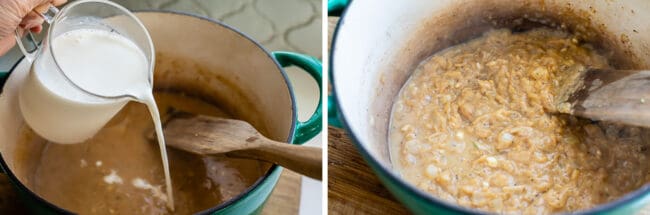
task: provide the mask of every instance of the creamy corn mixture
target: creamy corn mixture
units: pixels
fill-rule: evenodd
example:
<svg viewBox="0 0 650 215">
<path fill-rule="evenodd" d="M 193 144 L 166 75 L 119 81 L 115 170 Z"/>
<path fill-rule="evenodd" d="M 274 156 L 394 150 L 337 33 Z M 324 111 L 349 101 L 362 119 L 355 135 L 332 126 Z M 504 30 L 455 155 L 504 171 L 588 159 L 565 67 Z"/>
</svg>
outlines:
<svg viewBox="0 0 650 215">
<path fill-rule="evenodd" d="M 419 188 L 439 198 L 464 206 L 493 212 L 513 214 L 545 214 L 586 209 L 614 200 L 650 181 L 650 167 L 648 138 L 650 134 L 643 129 L 590 121 L 556 113 L 554 97 L 565 79 L 589 67 L 608 68 L 607 60 L 587 44 L 583 44 L 571 35 L 550 29 L 539 29 L 520 33 L 512 33 L 507 30 L 490 31 L 481 37 L 435 54 L 420 65 L 403 87 L 393 107 L 389 137 L 393 162 L 402 176 Z"/>
</svg>

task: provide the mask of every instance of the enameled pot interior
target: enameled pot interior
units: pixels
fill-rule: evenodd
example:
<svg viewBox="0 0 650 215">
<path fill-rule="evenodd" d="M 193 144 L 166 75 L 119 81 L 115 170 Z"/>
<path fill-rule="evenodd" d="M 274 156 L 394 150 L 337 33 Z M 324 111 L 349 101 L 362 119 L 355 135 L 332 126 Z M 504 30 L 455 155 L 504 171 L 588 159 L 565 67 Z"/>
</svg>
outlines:
<svg viewBox="0 0 650 215">
<path fill-rule="evenodd" d="M 154 84 L 154 88 L 163 88 L 169 85 L 182 86 L 192 92 L 199 93 L 201 97 L 213 99 L 214 103 L 220 104 L 226 102 L 228 107 L 233 107 L 229 111 L 254 125 L 259 129 L 266 130 L 269 138 L 286 142 L 292 136 L 293 120 L 294 113 L 290 86 L 282 70 L 268 53 L 257 44 L 234 30 L 205 19 L 181 14 L 149 12 L 143 12 L 135 14 L 144 23 L 152 38 L 157 55 L 157 67 L 155 79 L 159 80 Z M 164 61 L 170 59 L 191 59 L 195 65 L 182 64 L 182 60 L 176 61 Z M 164 76 L 173 76 L 168 79 Z"/>
<path fill-rule="evenodd" d="M 156 67 L 154 75 L 154 90 L 173 91 L 196 97 L 218 106 L 235 117 L 249 122 L 267 137 L 284 142 L 292 140 L 294 124 L 294 106 L 288 80 L 279 66 L 263 48 L 245 36 L 230 28 L 206 19 L 175 13 L 143 12 L 136 14 L 146 26 L 152 38 L 156 51 Z M 0 114 L 0 139 L 4 139 L 0 146 L 0 150 L 5 163 L 20 182 L 30 188 L 32 182 L 29 178 L 30 173 L 24 170 L 36 163 L 38 154 L 21 154 L 20 147 L 45 147 L 41 145 L 17 146 L 17 140 L 23 127 L 27 126 L 23 121 L 17 105 L 17 91 L 30 65 L 23 62 L 16 70 L 24 73 L 11 75 L 0 97 L 0 106 L 3 110 Z M 254 187 L 267 176 L 258 180 Z M 32 152 L 41 150 L 28 150 Z"/>
<path fill-rule="evenodd" d="M 612 15 L 617 15 L 616 19 L 632 20 L 650 17 L 650 13 L 642 16 L 638 6 L 632 7 L 628 5 L 645 5 L 650 12 L 650 3 L 638 1 L 620 1 L 590 5 L 585 1 L 501 1 L 441 1 L 434 3 L 411 1 L 395 7 L 403 12 L 392 12 L 382 15 L 374 12 L 388 6 L 376 6 L 388 2 L 377 2 L 359 1 L 352 4 L 341 21 L 336 37 L 333 54 L 333 82 L 340 109 L 348 126 L 365 150 L 382 165 L 391 170 L 391 166 L 387 144 L 387 135 L 390 112 L 395 97 L 412 72 L 419 63 L 438 51 L 481 35 L 490 29 L 509 28 L 516 32 L 538 27 L 560 28 L 580 36 L 586 42 L 594 45 L 610 58 L 611 64 L 620 69 L 647 68 L 650 63 L 650 35 L 642 33 L 650 31 L 650 25 L 632 21 L 627 26 L 615 25 L 616 20 L 610 20 Z M 366 22 L 385 22 L 369 28 Z M 369 7 L 369 3 L 378 8 Z M 378 46 L 373 49 L 367 47 Z"/>
<path fill-rule="evenodd" d="M 402 184 L 409 184 L 400 178 L 392 167 L 387 138 L 392 105 L 399 91 L 419 63 L 438 51 L 481 35 L 490 29 L 507 28 L 517 32 L 539 27 L 559 28 L 580 36 L 583 41 L 593 45 L 604 54 L 610 57 L 610 62 L 614 67 L 622 69 L 647 68 L 650 64 L 650 26 L 644 20 L 650 20 L 650 2 L 638 0 L 616 1 L 527 0 L 519 1 L 500 0 L 494 1 L 420 1 L 412 0 L 404 1 L 399 4 L 384 0 L 368 1 L 358 0 L 350 5 L 339 23 L 332 50 L 333 83 L 340 113 L 343 117 L 347 128 L 354 137 L 362 152 L 368 156 Z"/>
</svg>

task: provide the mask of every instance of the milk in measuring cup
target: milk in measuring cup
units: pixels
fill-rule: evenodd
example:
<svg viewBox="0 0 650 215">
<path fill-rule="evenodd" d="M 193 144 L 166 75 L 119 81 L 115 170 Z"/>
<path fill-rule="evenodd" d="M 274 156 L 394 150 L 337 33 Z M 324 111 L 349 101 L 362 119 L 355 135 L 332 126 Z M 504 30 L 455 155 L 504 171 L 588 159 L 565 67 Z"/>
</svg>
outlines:
<svg viewBox="0 0 650 215">
<path fill-rule="evenodd" d="M 59 143 L 78 143 L 90 138 L 110 120 L 128 101 L 127 99 L 108 99 L 90 95 L 76 88 L 66 80 L 60 72 L 55 70 L 52 55 L 41 55 L 33 64 L 29 75 L 20 92 L 20 108 L 26 121 L 35 132 L 51 141 Z M 115 95 L 152 92 L 148 82 L 149 66 L 148 61 L 140 49 L 132 42 L 126 38 L 117 34 L 106 31 L 89 29 L 82 29 L 67 32 L 58 36 L 52 40 L 53 54 L 56 58 L 58 64 L 75 83 L 86 90 L 102 95 Z"/>
<path fill-rule="evenodd" d="M 130 99 L 124 98 L 114 99 L 95 96 L 82 91 L 67 81 L 61 72 L 57 70 L 52 56 L 56 56 L 56 61 L 58 65 L 73 82 L 85 90 L 101 95 L 133 95 L 137 101 L 146 105 L 151 113 L 157 134 L 165 177 L 167 192 L 167 203 L 169 208 L 173 210 L 173 196 L 168 162 L 159 114 L 152 92 L 152 87 L 149 80 L 149 63 L 147 58 L 140 48 L 128 39 L 116 33 L 101 30 L 85 29 L 69 31 L 57 36 L 52 41 L 52 54 L 40 55 L 34 62 L 28 76 L 19 93 L 19 106 L 25 120 L 36 133 L 49 140 L 58 143 L 78 143 L 90 138 L 102 128 Z"/>
</svg>

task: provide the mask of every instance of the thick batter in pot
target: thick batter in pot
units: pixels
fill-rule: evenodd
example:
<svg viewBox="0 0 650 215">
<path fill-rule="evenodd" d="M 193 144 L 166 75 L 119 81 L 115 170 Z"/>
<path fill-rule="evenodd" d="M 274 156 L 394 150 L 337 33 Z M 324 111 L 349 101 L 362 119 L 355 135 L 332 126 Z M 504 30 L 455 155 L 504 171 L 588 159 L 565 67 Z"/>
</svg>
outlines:
<svg viewBox="0 0 650 215">
<path fill-rule="evenodd" d="M 646 184 L 650 179 L 648 131 L 635 127 L 626 127 L 600 122 L 593 122 L 557 113 L 554 99 L 566 79 L 588 67 L 608 68 L 607 60 L 587 44 L 583 44 L 570 34 L 548 29 L 538 29 L 520 33 L 512 33 L 507 30 L 495 30 L 469 42 L 455 46 L 436 54 L 422 63 L 403 87 L 393 107 L 389 138 L 393 163 L 404 178 L 423 190 L 439 198 L 464 206 L 493 212 L 513 214 L 544 214 L 585 209 L 614 200 Z"/>
</svg>

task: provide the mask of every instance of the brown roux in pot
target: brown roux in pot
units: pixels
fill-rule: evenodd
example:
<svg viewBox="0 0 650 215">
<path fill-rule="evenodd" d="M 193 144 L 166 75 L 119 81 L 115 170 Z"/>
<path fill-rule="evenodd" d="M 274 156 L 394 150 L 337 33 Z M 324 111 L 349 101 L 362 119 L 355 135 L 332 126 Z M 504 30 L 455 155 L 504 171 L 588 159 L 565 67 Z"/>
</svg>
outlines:
<svg viewBox="0 0 650 215">
<path fill-rule="evenodd" d="M 165 206 L 164 197 L 164 179 L 157 145 L 146 139 L 147 133 L 152 131 L 153 124 L 145 106 L 131 101 L 94 137 L 82 144 L 66 145 L 47 143 L 27 128 L 24 128 L 19 146 L 33 146 L 45 143 L 45 147 L 24 147 L 18 150 L 17 156 L 38 159 L 30 165 L 24 165 L 20 172 L 26 172 L 27 178 L 23 182 L 33 191 L 45 199 L 63 208 L 82 214 L 166 214 L 170 213 Z M 202 157 L 168 148 L 175 200 L 175 214 L 190 214 L 216 206 L 238 195 L 247 189 L 267 171 L 269 166 L 258 161 L 220 157 Z M 178 93 L 156 92 L 155 97 L 163 119 L 167 117 L 170 108 L 192 113 L 231 118 L 233 117 L 215 106 L 194 98 Z"/>
<path fill-rule="evenodd" d="M 563 78 L 582 71 L 587 67 L 609 68 L 608 60 L 587 44 L 581 44 L 575 36 L 557 30 L 536 29 L 515 34 L 507 30 L 492 31 L 479 38 L 444 50 L 423 61 L 403 87 L 393 107 L 389 137 L 394 165 L 405 179 L 425 191 L 439 198 L 465 206 L 493 212 L 513 214 L 546 214 L 587 209 L 616 199 L 627 193 L 639 188 L 650 181 L 650 167 L 647 163 L 650 155 L 647 129 L 626 127 L 601 122 L 597 123 L 555 113 L 554 98 Z"/>
</svg>

